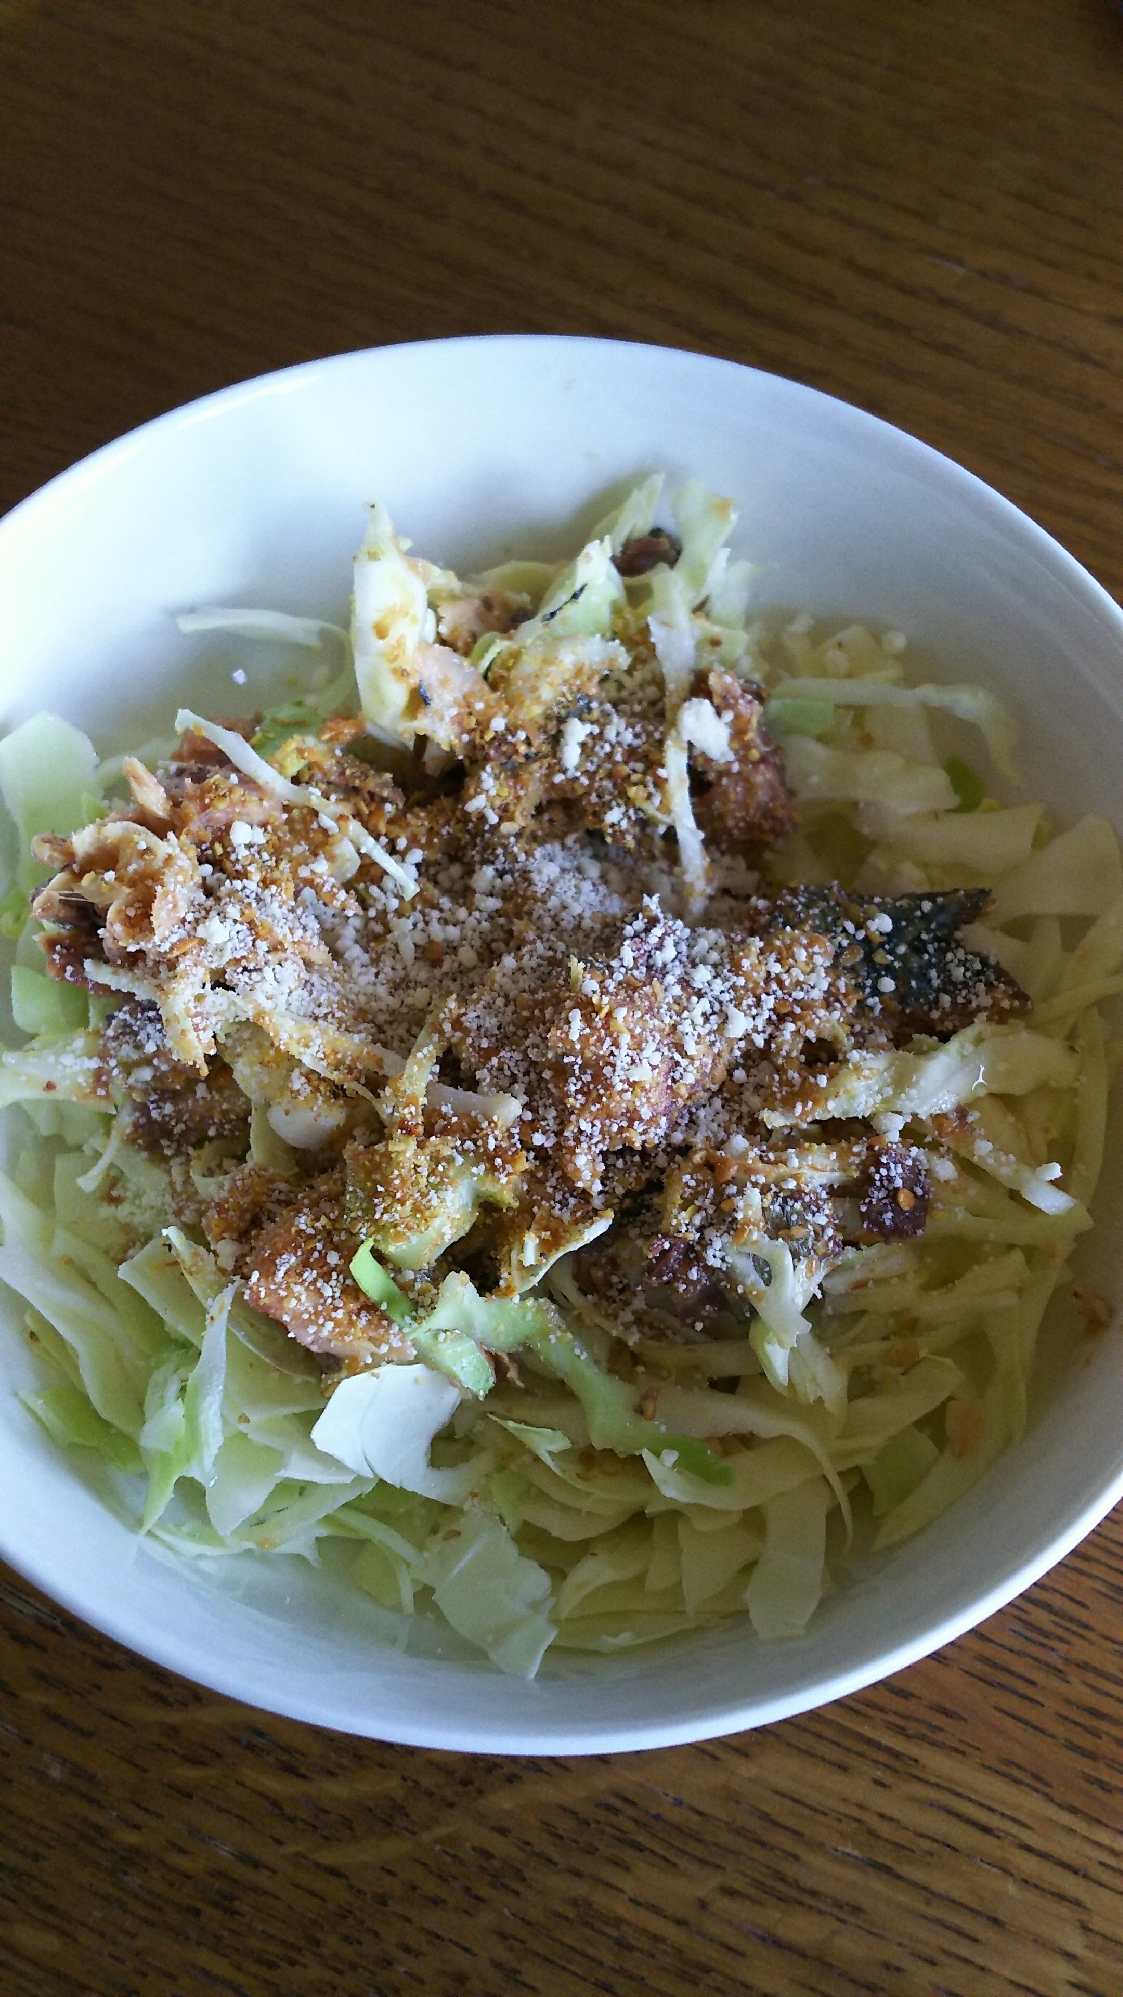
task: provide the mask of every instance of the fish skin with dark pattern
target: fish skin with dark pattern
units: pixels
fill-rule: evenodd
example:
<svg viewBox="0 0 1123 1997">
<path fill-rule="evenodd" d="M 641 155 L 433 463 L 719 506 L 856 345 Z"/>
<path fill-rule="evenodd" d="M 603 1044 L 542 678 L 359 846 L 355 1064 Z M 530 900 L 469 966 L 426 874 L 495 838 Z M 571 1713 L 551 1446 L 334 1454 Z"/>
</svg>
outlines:
<svg viewBox="0 0 1123 1997">
<path fill-rule="evenodd" d="M 989 888 L 912 893 L 890 898 L 866 897 L 836 885 L 798 886 L 759 904 L 761 926 L 805 929 L 843 943 L 841 958 L 861 994 L 864 1007 L 875 1014 L 896 1039 L 924 1033 L 944 1040 L 982 1017 L 995 1022 L 1024 1016 L 1031 1000 L 997 962 L 968 949 L 957 940 L 962 931 L 981 917 L 991 897 Z M 893 990 L 880 989 L 891 979 Z"/>
</svg>

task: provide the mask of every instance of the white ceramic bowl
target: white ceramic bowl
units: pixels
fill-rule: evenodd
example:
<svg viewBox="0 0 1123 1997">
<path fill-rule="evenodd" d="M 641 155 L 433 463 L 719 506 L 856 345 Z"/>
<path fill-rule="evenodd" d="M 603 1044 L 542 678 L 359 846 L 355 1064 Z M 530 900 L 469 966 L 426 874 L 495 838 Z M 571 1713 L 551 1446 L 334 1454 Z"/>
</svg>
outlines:
<svg viewBox="0 0 1123 1997">
<path fill-rule="evenodd" d="M 740 501 L 739 548 L 762 566 L 761 601 L 888 622 L 925 644 L 953 677 L 985 680 L 1023 717 L 1029 785 L 1066 819 L 1087 808 L 1113 814 L 1123 736 L 1123 615 L 1090 576 L 1030 520 L 955 464 L 866 414 L 785 380 L 689 353 L 569 338 L 511 337 L 438 342 L 340 356 L 227 390 L 145 426 L 61 476 L 0 523 L 0 710 L 9 724 L 44 706 L 59 709 L 109 747 L 165 730 L 178 698 L 230 709 L 229 667 L 217 675 L 212 641 L 182 639 L 169 613 L 202 602 L 245 603 L 342 618 L 364 502 L 379 494 L 422 552 L 458 566 L 516 551 L 564 552 L 576 514 L 595 520 L 606 487 L 655 467 L 701 479 Z M 386 1740 L 496 1752 L 600 1752 L 690 1741 L 762 1724 L 839 1697 L 910 1663 L 991 1614 L 1068 1551 L 1123 1493 L 1123 1343 L 1110 1336 L 1069 1376 L 1034 1429 L 936 1526 L 827 1601 L 802 1639 L 761 1646 L 745 1622 L 671 1647 L 590 1662 L 548 1658 L 537 1683 L 511 1682 L 427 1623 L 409 1630 L 299 1561 L 175 1563 L 136 1540 L 77 1458 L 57 1451 L 15 1399 L 27 1362 L 20 1340 L 0 1341 L 0 1550 L 14 1566 L 78 1616 L 183 1675 L 268 1709 Z M 1083 1264 L 1113 1295 L 1121 1182 L 1113 1169 L 1098 1198 L 1099 1228 Z"/>
</svg>

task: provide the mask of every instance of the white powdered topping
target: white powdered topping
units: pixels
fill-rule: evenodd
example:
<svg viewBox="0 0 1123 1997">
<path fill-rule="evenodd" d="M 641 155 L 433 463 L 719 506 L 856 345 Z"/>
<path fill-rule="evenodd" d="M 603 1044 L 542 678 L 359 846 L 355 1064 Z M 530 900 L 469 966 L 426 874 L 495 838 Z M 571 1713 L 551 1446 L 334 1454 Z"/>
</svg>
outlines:
<svg viewBox="0 0 1123 1997">
<path fill-rule="evenodd" d="M 594 730 L 591 725 L 583 722 L 574 716 L 570 716 L 565 722 L 561 732 L 558 755 L 562 769 L 568 774 L 575 772 L 580 762 L 582 746 L 585 740 Z"/>
<path fill-rule="evenodd" d="M 696 747 L 716 763 L 727 763 L 732 760 L 730 723 L 726 717 L 718 713 L 710 700 L 695 697 L 685 701 L 679 711 L 677 724 L 684 741 Z"/>
</svg>

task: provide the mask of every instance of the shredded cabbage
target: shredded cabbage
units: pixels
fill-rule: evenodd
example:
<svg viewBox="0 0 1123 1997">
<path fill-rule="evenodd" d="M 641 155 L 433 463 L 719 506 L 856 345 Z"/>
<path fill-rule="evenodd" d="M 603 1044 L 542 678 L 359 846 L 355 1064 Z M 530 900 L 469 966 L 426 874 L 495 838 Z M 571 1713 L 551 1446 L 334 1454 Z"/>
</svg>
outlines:
<svg viewBox="0 0 1123 1997">
<path fill-rule="evenodd" d="M 416 663 L 418 648 L 427 630 L 435 632 L 423 578 L 411 567 L 384 506 L 377 502 L 369 507 L 367 532 L 355 560 L 352 627 L 353 656 L 362 710 L 372 730 L 389 743 L 409 743 L 417 729 L 410 711 L 416 691 Z"/>
<path fill-rule="evenodd" d="M 1089 815 L 1042 847 L 998 884 L 988 920 L 1000 926 L 1025 915 L 1106 915 L 1123 893 L 1123 876 L 1118 837 L 1106 819 Z"/>
<path fill-rule="evenodd" d="M 501 1521 L 465 1511 L 459 1524 L 448 1529 L 432 1547 L 421 1573 L 433 1590 L 434 1600 L 452 1627 L 483 1649 L 499 1668 L 512 1676 L 533 1677 L 556 1630 L 549 1614 L 551 1603 L 550 1577 L 538 1564 L 520 1552 Z"/>
<path fill-rule="evenodd" d="M 784 680 L 779 696 L 786 700 L 809 700 L 849 708 L 874 709 L 884 707 L 939 709 L 980 728 L 997 769 L 1009 779 L 1017 780 L 1013 760 L 1015 732 L 1011 718 L 992 694 L 977 686 L 924 684 L 904 687 L 863 675 L 853 679 L 838 680 L 816 677 L 803 680 L 795 677 Z"/>
<path fill-rule="evenodd" d="M 883 805 L 895 814 L 908 815 L 954 810 L 957 799 L 944 769 L 916 764 L 889 750 L 838 748 L 803 735 L 789 735 L 786 744 L 788 775 L 797 799 L 811 803 L 850 803 Z"/>
<path fill-rule="evenodd" d="M 612 562 L 613 544 L 607 536 L 591 541 L 546 596 L 535 615 L 516 630 L 511 641 L 520 650 L 525 650 L 548 634 L 551 642 L 580 637 L 606 637 L 611 635 L 614 611 L 625 602 L 624 584 Z"/>
<path fill-rule="evenodd" d="M 460 1503 L 471 1487 L 476 1474 L 469 1465 L 457 1470 L 438 1470 L 429 1463 L 429 1449 L 435 1435 L 444 1428 L 460 1399 L 455 1386 L 426 1364 L 382 1367 L 375 1372 L 342 1380 L 311 1433 L 317 1448 L 341 1461 L 358 1475 L 383 1478 L 388 1484 L 451 1504 Z"/>
<path fill-rule="evenodd" d="M 39 833 L 69 834 L 88 822 L 99 806 L 97 753 L 87 737 L 57 716 L 40 712 L 0 741 L 0 793 L 17 831 L 19 856 L 15 882 L 23 891 L 45 879 L 52 869 L 33 857 L 31 841 Z"/>
<path fill-rule="evenodd" d="M 757 1635 L 767 1639 L 801 1635 L 820 1599 L 823 1585 L 827 1515 L 832 1495 L 821 1479 L 810 1480 L 770 1499 L 764 1505 L 764 1548 L 749 1580 L 745 1601 Z"/>
<path fill-rule="evenodd" d="M 655 473 L 632 489 L 619 507 L 607 515 L 596 527 L 593 539 L 598 540 L 607 538 L 614 553 L 618 553 L 630 538 L 647 535 L 654 523 L 665 480 L 663 473 Z"/>
<path fill-rule="evenodd" d="M 54 1037 L 84 1028 L 88 1022 L 88 1000 L 85 992 L 77 987 L 59 983 L 17 962 L 11 970 L 11 1002 L 14 1021 L 21 1030 L 34 1036 Z"/>
</svg>

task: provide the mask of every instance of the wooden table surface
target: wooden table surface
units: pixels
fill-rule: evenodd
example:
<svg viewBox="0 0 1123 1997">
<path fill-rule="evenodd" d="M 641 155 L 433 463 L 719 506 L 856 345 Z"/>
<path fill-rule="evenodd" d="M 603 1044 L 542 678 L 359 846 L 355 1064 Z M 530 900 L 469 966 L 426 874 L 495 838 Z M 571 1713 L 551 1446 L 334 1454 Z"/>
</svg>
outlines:
<svg viewBox="0 0 1123 1997">
<path fill-rule="evenodd" d="M 1103 0 L 499 0 L 0 0 L 0 504 L 8 505 L 94 446 L 163 410 L 229 381 L 337 349 L 470 331 L 557 330 L 684 344 L 789 374 L 871 409 L 961 460 L 1050 528 L 1117 595 L 1123 586 L 1123 22 Z M 767 1993 L 1118 1997 L 1123 1991 L 1123 1688 L 1119 1660 L 1123 1527 L 1118 1516 L 1020 1602 L 934 1659 L 829 1710 L 720 1744 L 591 1761 L 477 1759 L 384 1747 L 281 1721 L 180 1682 L 73 1622 L 11 1575 L 0 1593 L 0 1747 L 6 1772 L 1 1997 L 254 1997 Z"/>
</svg>

